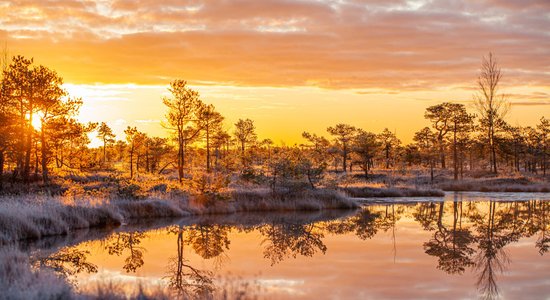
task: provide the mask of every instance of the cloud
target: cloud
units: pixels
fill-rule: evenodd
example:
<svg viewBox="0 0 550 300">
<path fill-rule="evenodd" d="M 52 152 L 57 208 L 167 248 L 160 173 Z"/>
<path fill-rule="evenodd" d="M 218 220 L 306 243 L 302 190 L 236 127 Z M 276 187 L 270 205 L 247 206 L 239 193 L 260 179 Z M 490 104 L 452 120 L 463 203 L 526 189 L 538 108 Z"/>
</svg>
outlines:
<svg viewBox="0 0 550 300">
<path fill-rule="evenodd" d="M 214 82 L 229 85 L 260 86 L 301 86 L 306 85 L 334 88 L 421 90 L 444 86 L 459 86 L 475 81 L 482 56 L 490 51 L 496 53 L 505 74 L 503 83 L 509 85 L 527 84 L 545 86 L 550 85 L 550 35 L 546 29 L 550 28 L 549 5 L 545 0 L 524 2 L 487 0 L 483 1 L 351 1 L 321 0 L 313 1 L 267 0 L 263 1 L 129 0 L 76 1 L 68 0 L 40 1 L 36 0 L 0 1 L 0 40 L 7 38 L 11 51 L 36 57 L 38 61 L 58 70 L 68 81 L 76 83 L 114 83 L 165 84 L 169 78 L 182 78 L 197 82 Z"/>
</svg>

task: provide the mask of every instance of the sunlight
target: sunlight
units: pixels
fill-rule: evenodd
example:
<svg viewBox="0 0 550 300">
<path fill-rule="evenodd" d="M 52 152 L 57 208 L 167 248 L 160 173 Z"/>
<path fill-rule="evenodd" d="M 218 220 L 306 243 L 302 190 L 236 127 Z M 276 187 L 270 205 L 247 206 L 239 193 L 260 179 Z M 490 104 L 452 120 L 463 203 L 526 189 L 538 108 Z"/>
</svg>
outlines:
<svg viewBox="0 0 550 300">
<path fill-rule="evenodd" d="M 33 115 L 31 124 L 34 129 L 38 131 L 40 131 L 42 127 L 42 123 L 40 114 L 38 112 L 34 112 Z M 30 115 L 28 112 L 26 115 L 26 120 L 29 120 L 30 116 Z"/>
<path fill-rule="evenodd" d="M 550 45 L 548 37 L 550 0 L 433 1 L 429 0 L 369 1 L 361 0 L 121 1 L 117 0 L 75 1 L 0 1 L 0 282 L 0 299 L 179 299 L 294 298 L 305 299 L 452 299 L 463 298 L 550 299 L 550 216 Z"/>
<path fill-rule="evenodd" d="M 35 113 L 34 115 L 33 113 L 32 126 L 35 130 L 40 131 L 42 127 L 42 121 L 40 115 Z"/>
</svg>

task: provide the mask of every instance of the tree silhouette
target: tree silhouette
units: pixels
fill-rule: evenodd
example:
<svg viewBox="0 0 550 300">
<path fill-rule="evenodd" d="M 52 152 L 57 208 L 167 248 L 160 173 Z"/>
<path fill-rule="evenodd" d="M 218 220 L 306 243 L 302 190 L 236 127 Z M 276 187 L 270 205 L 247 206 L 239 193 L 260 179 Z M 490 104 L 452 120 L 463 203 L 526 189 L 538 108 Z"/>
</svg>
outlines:
<svg viewBox="0 0 550 300">
<path fill-rule="evenodd" d="M 144 265 L 143 254 L 144 248 L 140 246 L 141 240 L 145 237 L 145 233 L 141 232 L 133 232 L 129 233 L 117 233 L 112 237 L 108 241 L 105 247 L 110 255 L 115 255 L 119 256 L 123 254 L 124 250 L 129 252 L 128 256 L 125 261 L 123 268 L 127 273 L 134 272 L 140 268 Z"/>
<path fill-rule="evenodd" d="M 168 112 L 166 116 L 167 124 L 166 122 L 165 127 L 174 132 L 177 144 L 177 166 L 178 176 L 180 183 L 183 181 L 184 173 L 185 157 L 186 147 L 188 142 L 197 137 L 201 129 L 194 126 L 197 120 L 197 114 L 199 109 L 202 105 L 198 92 L 189 88 L 185 80 L 176 80 L 171 82 L 168 90 L 172 93 L 172 98 L 163 98 L 164 105 L 168 107 Z"/>
<path fill-rule="evenodd" d="M 362 130 L 358 130 L 358 134 L 355 136 L 352 147 L 354 152 L 357 156 L 357 160 L 359 164 L 365 175 L 365 179 L 368 180 L 368 175 L 369 171 L 373 166 L 373 161 L 377 154 L 380 148 L 380 144 L 375 133 L 367 132 Z"/>
<path fill-rule="evenodd" d="M 257 137 L 255 130 L 255 126 L 253 121 L 249 119 L 240 119 L 234 124 L 235 128 L 234 133 L 235 137 L 240 144 L 241 156 L 243 167 L 247 167 L 246 159 L 246 155 L 245 151 L 247 146 L 248 145 L 256 141 Z"/>
<path fill-rule="evenodd" d="M 356 134 L 357 128 L 353 126 L 345 124 L 337 124 L 333 127 L 328 127 L 327 130 L 328 133 L 334 136 L 336 141 L 339 145 L 342 157 L 342 168 L 343 172 L 347 172 L 347 160 L 349 155 L 350 149 L 350 144 Z"/>
<path fill-rule="evenodd" d="M 384 153 L 385 163 L 385 168 L 388 170 L 393 163 L 393 157 L 397 149 L 402 142 L 397 138 L 395 134 L 391 132 L 388 128 L 385 128 L 382 133 L 378 134 L 378 138 L 381 144 Z"/>
<path fill-rule="evenodd" d="M 327 248 L 321 239 L 325 236 L 322 232 L 316 231 L 316 225 L 313 223 L 308 224 L 292 223 L 274 223 L 267 224 L 259 228 L 260 233 L 264 236 L 264 240 L 262 241 L 262 245 L 266 245 L 264 249 L 264 257 L 271 260 L 271 265 L 274 265 L 289 257 L 295 258 L 299 255 L 310 257 L 319 251 L 324 254 Z"/>
<path fill-rule="evenodd" d="M 210 105 L 203 104 L 200 107 L 197 114 L 199 127 L 204 129 L 205 133 L 206 151 L 206 168 L 207 172 L 210 172 L 211 166 L 211 157 L 210 153 L 211 145 L 211 136 L 216 132 L 220 131 L 221 129 L 224 118 L 219 112 L 216 112 L 214 106 L 210 104 Z"/>
<path fill-rule="evenodd" d="M 459 174 L 459 141 L 460 135 L 467 134 L 471 131 L 473 127 L 473 123 L 474 115 L 468 114 L 464 105 L 458 104 L 448 103 L 447 105 L 450 118 L 449 123 L 450 130 L 452 133 L 453 156 L 453 160 L 454 180 L 458 180 Z"/>
<path fill-rule="evenodd" d="M 453 201 L 453 220 L 452 227 L 448 228 L 444 226 L 443 222 L 444 206 L 444 202 L 439 203 L 439 210 L 437 220 L 437 230 L 435 231 L 432 239 L 424 244 L 426 254 L 438 257 L 438 268 L 450 274 L 461 274 L 465 271 L 466 267 L 470 267 L 474 265 L 471 257 L 475 250 L 470 246 L 475 240 L 468 229 L 464 229 L 458 226 L 459 214 L 458 208 L 459 202 Z"/>
<path fill-rule="evenodd" d="M 496 133 L 499 129 L 503 128 L 505 123 L 503 119 L 509 110 L 509 104 L 505 95 L 499 93 L 499 86 L 502 75 L 501 70 L 493 54 L 489 53 L 487 57 L 483 57 L 482 61 L 481 70 L 477 83 L 478 87 L 478 91 L 474 96 L 474 102 L 478 112 L 481 115 L 480 124 L 485 131 L 490 150 L 490 163 L 492 172 L 498 174 L 497 166 L 496 145 Z"/>
<path fill-rule="evenodd" d="M 211 272 L 200 270 L 190 265 L 184 255 L 185 238 L 184 234 L 188 231 L 184 226 L 173 226 L 168 231 L 177 235 L 177 251 L 176 256 L 171 258 L 168 268 L 168 272 L 167 277 L 169 281 L 169 287 L 173 289 L 183 298 L 211 298 L 211 295 L 214 290 L 214 285 Z"/>
</svg>

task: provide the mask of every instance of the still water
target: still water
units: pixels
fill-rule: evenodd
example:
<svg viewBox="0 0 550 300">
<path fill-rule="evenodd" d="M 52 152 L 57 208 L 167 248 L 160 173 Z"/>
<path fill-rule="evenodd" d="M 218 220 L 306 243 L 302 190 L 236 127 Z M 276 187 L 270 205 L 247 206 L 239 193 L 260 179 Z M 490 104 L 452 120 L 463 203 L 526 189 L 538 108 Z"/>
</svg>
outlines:
<svg viewBox="0 0 550 300">
<path fill-rule="evenodd" d="M 129 224 L 113 231 L 91 232 L 49 245 L 65 245 L 47 248 L 38 245 L 33 254 L 65 273 L 82 290 L 94 289 L 99 283 L 112 282 L 122 288 L 134 289 L 139 285 L 146 288 L 166 287 L 187 295 L 242 292 L 262 298 L 335 299 L 439 299 L 443 298 L 456 299 L 549 299 L 550 292 L 550 203 L 548 194 L 517 194 L 515 198 L 511 193 L 504 197 L 495 194 L 448 194 L 442 202 L 427 201 L 394 203 L 366 202 L 361 209 L 354 211 L 333 211 L 310 213 L 242 214 L 199 217 L 135 225 Z"/>
</svg>

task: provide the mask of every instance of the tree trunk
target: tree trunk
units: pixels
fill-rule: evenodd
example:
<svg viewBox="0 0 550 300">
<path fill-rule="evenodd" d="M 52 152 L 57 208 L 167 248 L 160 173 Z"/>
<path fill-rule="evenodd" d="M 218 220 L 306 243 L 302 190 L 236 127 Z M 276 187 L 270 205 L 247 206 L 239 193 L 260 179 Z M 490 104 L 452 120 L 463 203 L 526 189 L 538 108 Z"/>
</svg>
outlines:
<svg viewBox="0 0 550 300">
<path fill-rule="evenodd" d="M 430 159 L 430 174 L 431 184 L 433 184 L 434 180 L 434 164 L 433 159 Z"/>
<path fill-rule="evenodd" d="M 245 142 L 243 141 L 241 141 L 241 155 L 243 167 L 246 165 L 245 162 Z"/>
<path fill-rule="evenodd" d="M 347 146 L 344 142 L 343 145 L 343 164 L 342 166 L 344 173 L 347 172 Z"/>
<path fill-rule="evenodd" d="M 178 158 L 177 163 L 178 173 L 178 177 L 181 184 L 183 182 L 184 172 L 183 168 L 184 160 L 184 153 L 183 146 L 184 145 L 180 144 L 178 150 Z"/>
<path fill-rule="evenodd" d="M 211 162 L 210 161 L 210 152 L 209 135 L 209 128 L 207 124 L 206 129 L 206 162 L 207 168 L 206 168 L 208 173 L 210 173 Z"/>
<path fill-rule="evenodd" d="M 445 152 L 443 141 L 443 137 L 439 137 L 439 149 L 440 153 L 441 167 L 442 169 L 446 169 Z"/>
<path fill-rule="evenodd" d="M 0 150 L 0 191 L 3 190 L 4 165 L 5 161 L 4 150 L 2 150 L 4 149 Z"/>
<path fill-rule="evenodd" d="M 457 143 L 456 137 L 457 133 L 457 131 L 456 122 L 455 124 L 453 134 L 453 156 L 454 174 L 454 179 L 455 181 L 458 180 L 458 162 Z"/>
<path fill-rule="evenodd" d="M 389 152 L 389 148 L 387 145 L 385 148 L 386 167 L 386 169 L 389 169 L 390 162 L 389 162 L 390 160 L 389 155 L 390 157 Z"/>
<path fill-rule="evenodd" d="M 25 154 L 24 161 L 23 174 L 23 178 L 24 182 L 29 182 L 30 168 L 30 160 L 32 148 L 32 139 L 33 131 L 31 123 L 32 125 L 32 114 L 31 114 L 28 121 L 27 130 L 28 131 L 27 140 L 25 144 Z"/>
<path fill-rule="evenodd" d="M 104 136 L 103 143 L 103 164 L 105 167 L 106 161 L 106 139 Z"/>
<path fill-rule="evenodd" d="M 491 168 L 494 174 L 496 175 L 498 174 L 496 158 L 496 150 L 494 138 L 494 128 L 491 121 L 489 133 L 489 144 L 491 148 Z"/>
<path fill-rule="evenodd" d="M 133 142 L 130 150 L 130 178 L 133 179 L 134 172 L 133 167 L 133 159 L 134 151 L 134 147 Z"/>
<path fill-rule="evenodd" d="M 41 130 L 41 162 L 43 183 L 48 185 L 49 180 L 48 176 L 47 159 L 47 147 L 45 137 L 45 131 L 43 127 Z"/>
</svg>

